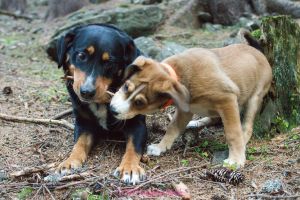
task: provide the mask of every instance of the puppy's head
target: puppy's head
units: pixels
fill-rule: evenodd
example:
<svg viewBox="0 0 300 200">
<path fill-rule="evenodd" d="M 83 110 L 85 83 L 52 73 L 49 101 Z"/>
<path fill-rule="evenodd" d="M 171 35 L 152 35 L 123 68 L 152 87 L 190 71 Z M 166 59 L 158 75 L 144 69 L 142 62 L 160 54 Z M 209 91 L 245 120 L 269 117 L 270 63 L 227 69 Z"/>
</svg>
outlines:
<svg viewBox="0 0 300 200">
<path fill-rule="evenodd" d="M 177 107 L 185 112 L 189 112 L 189 93 L 184 85 L 173 79 L 163 65 L 151 59 L 140 56 L 126 69 L 124 76 L 125 79 L 127 79 L 125 83 L 113 97 L 110 106 L 111 110 L 118 119 L 129 119 L 139 114 L 147 114 L 155 112 L 161 108 L 171 99 Z"/>
<path fill-rule="evenodd" d="M 121 81 L 126 67 L 139 55 L 139 51 L 136 47 L 132 39 L 125 33 L 113 26 L 100 24 L 78 27 L 70 31 L 58 40 L 57 47 L 57 59 L 58 67 L 64 66 L 63 67 L 66 74 L 74 77 L 73 87 L 74 91 L 81 101 L 85 102 L 106 103 L 110 101 L 110 96 L 107 92 L 107 90 L 115 91 L 122 83 Z"/>
</svg>

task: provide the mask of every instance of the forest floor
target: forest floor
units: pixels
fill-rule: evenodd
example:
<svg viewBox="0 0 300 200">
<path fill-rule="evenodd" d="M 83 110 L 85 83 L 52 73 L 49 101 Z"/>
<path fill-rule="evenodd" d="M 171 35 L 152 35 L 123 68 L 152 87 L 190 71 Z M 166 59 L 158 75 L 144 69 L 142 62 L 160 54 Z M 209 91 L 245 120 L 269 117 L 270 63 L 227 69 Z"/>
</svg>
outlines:
<svg viewBox="0 0 300 200">
<path fill-rule="evenodd" d="M 292 196 L 300 193 L 300 128 L 296 128 L 289 133 L 279 134 L 272 138 L 260 139 L 253 137 L 247 147 L 247 164 L 240 172 L 245 175 L 245 181 L 237 186 L 226 183 L 221 183 L 203 178 L 204 171 L 211 167 L 210 163 L 215 151 L 222 151 L 227 149 L 222 127 L 216 127 L 199 130 L 187 130 L 186 135 L 196 134 L 196 140 L 190 145 L 186 147 L 186 139 L 179 139 L 171 150 L 159 157 L 151 157 L 142 164 L 146 171 L 150 183 L 140 186 L 130 186 L 123 184 L 111 174 L 118 165 L 125 150 L 125 143 L 121 141 L 102 141 L 95 147 L 83 169 L 79 172 L 81 176 L 76 180 L 57 181 L 49 183 L 43 179 L 52 173 L 44 167 L 50 164 L 57 165 L 69 155 L 73 145 L 73 135 L 72 131 L 62 126 L 27 123 L 19 123 L 0 120 L 0 199 L 80 199 L 85 195 L 92 199 L 109 199 L 113 198 L 136 199 L 181 199 L 174 191 L 172 184 L 181 181 L 188 187 L 193 199 L 257 199 L 251 195 L 258 195 Z M 44 28 L 51 29 L 51 24 L 46 24 L 40 19 L 29 22 L 25 20 L 16 20 L 10 17 L 0 16 L 0 113 L 10 115 L 31 118 L 41 118 L 48 119 L 71 107 L 67 92 L 61 79 L 62 71 L 56 68 L 56 64 L 48 59 L 42 45 L 45 41 Z M 168 121 L 167 113 L 158 113 L 147 117 L 147 124 L 150 136 L 147 143 L 152 143 L 159 140 L 164 134 Z M 220 46 L 222 40 L 231 33 L 227 29 L 208 34 L 198 30 L 194 32 L 194 42 L 189 46 L 198 45 L 210 47 Z M 29 168 L 27 167 L 41 167 L 42 171 L 30 173 L 26 176 L 12 177 L 12 173 Z M 266 180 L 274 183 L 279 182 L 281 187 L 276 191 L 266 192 Z M 174 35 L 184 31 L 175 29 L 171 34 Z M 178 42 L 187 46 L 188 41 L 182 40 Z M 72 122 L 72 116 L 65 119 Z M 164 30 L 157 34 L 165 34 Z M 170 108 L 167 112 L 171 112 Z"/>
</svg>

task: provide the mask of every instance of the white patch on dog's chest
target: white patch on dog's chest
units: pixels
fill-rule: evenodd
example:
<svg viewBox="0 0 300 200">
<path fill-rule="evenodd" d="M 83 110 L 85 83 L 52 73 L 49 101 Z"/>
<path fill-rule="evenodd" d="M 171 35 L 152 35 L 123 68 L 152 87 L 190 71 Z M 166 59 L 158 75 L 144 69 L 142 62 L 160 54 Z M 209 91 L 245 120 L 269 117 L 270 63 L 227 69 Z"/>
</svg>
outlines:
<svg viewBox="0 0 300 200">
<path fill-rule="evenodd" d="M 108 130 L 107 125 L 107 110 L 106 105 L 102 104 L 98 104 L 98 107 L 97 104 L 93 103 L 89 105 L 90 108 L 93 113 L 96 117 L 100 126 L 107 130 Z"/>
</svg>

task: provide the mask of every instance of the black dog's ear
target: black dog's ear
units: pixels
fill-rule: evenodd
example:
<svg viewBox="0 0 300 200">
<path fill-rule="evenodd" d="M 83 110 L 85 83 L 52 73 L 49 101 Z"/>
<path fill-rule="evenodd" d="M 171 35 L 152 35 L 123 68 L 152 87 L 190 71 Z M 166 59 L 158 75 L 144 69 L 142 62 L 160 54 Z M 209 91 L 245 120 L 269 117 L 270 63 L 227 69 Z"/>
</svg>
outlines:
<svg viewBox="0 0 300 200">
<path fill-rule="evenodd" d="M 127 65 L 131 64 L 137 57 L 141 55 L 141 53 L 137 47 L 136 46 L 134 42 L 130 37 L 126 42 L 125 50 L 124 55 L 125 60 L 126 64 Z"/>
<path fill-rule="evenodd" d="M 57 59 L 58 67 L 59 69 L 63 65 L 66 60 L 67 52 L 71 46 L 73 42 L 75 36 L 75 32 L 76 31 L 72 30 L 71 31 L 65 34 L 64 36 L 60 37 L 58 41 L 57 42 L 57 46 L 56 44 L 57 50 Z"/>
</svg>

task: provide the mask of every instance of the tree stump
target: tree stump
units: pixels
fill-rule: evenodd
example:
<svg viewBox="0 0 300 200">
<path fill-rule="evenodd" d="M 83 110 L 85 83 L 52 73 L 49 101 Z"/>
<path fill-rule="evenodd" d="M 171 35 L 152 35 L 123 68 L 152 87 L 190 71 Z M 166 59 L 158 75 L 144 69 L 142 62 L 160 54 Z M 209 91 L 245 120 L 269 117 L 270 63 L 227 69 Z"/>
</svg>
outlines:
<svg viewBox="0 0 300 200">
<path fill-rule="evenodd" d="M 264 52 L 268 60 L 272 67 L 273 75 L 273 82 L 271 90 L 264 103 L 263 108 L 260 113 L 258 113 L 254 127 L 254 134 L 257 136 L 266 136 L 274 134 L 274 132 L 285 132 L 300 124 L 300 29 L 299 25 L 288 16 L 275 16 L 271 17 L 266 17 L 262 19 L 261 31 L 263 40 L 262 44 L 264 49 Z"/>
</svg>

